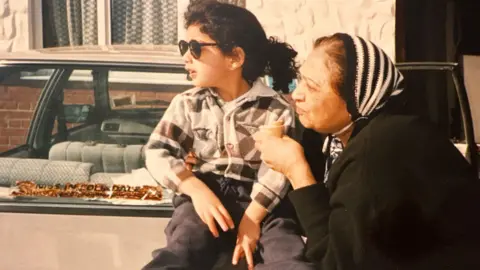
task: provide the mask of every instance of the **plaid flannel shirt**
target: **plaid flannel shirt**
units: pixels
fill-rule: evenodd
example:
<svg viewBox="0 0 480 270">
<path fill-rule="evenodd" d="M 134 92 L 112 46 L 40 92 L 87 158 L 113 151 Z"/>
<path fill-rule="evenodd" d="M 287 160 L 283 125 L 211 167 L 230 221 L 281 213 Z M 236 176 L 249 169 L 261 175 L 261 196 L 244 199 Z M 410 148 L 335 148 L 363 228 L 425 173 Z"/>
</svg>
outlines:
<svg viewBox="0 0 480 270">
<path fill-rule="evenodd" d="M 260 158 L 260 153 L 254 146 L 255 142 L 252 136 L 259 130 L 259 126 L 269 124 L 281 118 L 285 124 L 285 134 L 292 136 L 295 128 L 294 111 L 282 95 L 270 88 L 258 79 L 249 91 L 240 97 L 221 106 L 218 94 L 209 88 L 195 88 L 175 96 L 162 118 L 151 135 L 145 151 L 146 157 L 146 166 L 156 181 L 165 187 L 178 193 L 178 187 L 187 171 L 184 160 L 189 151 L 194 151 L 199 161 L 193 171 L 210 172 L 241 181 L 254 181 L 251 198 L 271 212 L 285 195 L 290 185 L 284 175 L 269 168 Z"/>
</svg>

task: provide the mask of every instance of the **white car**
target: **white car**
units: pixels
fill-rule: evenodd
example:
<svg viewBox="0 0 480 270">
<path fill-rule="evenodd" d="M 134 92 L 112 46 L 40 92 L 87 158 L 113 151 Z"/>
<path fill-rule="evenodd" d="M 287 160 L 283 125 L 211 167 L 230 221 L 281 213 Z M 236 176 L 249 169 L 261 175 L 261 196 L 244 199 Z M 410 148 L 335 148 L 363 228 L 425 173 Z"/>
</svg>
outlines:
<svg viewBox="0 0 480 270">
<path fill-rule="evenodd" d="M 156 184 L 144 168 L 143 147 L 173 97 L 192 86 L 183 67 L 183 61 L 177 51 L 159 46 L 110 46 L 98 47 L 59 48 L 4 54 L 0 56 L 0 237 L 0 269 L 54 269 L 139 269 L 152 259 L 152 251 L 165 246 L 164 229 L 173 210 L 170 203 L 171 193 L 165 190 L 162 201 L 132 201 L 92 200 L 83 198 L 28 196 L 11 196 L 11 192 L 17 181 L 31 181 L 40 186 L 74 183 L 148 185 Z M 430 63 L 404 63 L 398 65 L 408 79 L 409 73 L 423 70 L 452 73 L 461 110 L 453 120 L 459 126 L 446 130 L 464 152 L 465 156 L 476 164 L 476 148 L 466 92 L 455 75 L 456 64 Z M 215 269 L 231 269 L 229 254 L 223 254 Z M 244 265 L 233 269 L 245 269 Z"/>
</svg>

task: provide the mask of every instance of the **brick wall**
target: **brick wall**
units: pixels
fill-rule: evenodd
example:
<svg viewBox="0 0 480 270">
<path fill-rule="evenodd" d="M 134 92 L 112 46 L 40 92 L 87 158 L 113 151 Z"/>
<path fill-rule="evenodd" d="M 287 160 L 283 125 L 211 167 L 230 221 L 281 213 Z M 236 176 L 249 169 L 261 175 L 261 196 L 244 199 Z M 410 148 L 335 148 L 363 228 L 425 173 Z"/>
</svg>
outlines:
<svg viewBox="0 0 480 270">
<path fill-rule="evenodd" d="M 28 130 L 34 109 L 40 94 L 40 89 L 25 87 L 16 87 L 0 86 L 0 153 L 15 146 L 23 144 Z"/>
<path fill-rule="evenodd" d="M 35 107 L 40 95 L 40 89 L 25 87 L 16 87 L 0 86 L 0 153 L 25 143 L 27 134 Z M 110 97 L 116 97 L 134 95 L 137 101 L 145 101 L 158 100 L 171 101 L 178 92 L 137 91 L 131 90 L 113 90 L 109 92 Z M 93 90 L 71 89 L 67 89 L 64 95 L 64 104 L 94 104 Z M 71 128 L 78 124 L 67 123 L 67 128 Z M 56 134 L 56 122 L 54 128 L 52 134 Z M 164 105 L 156 106 L 165 108 Z M 289 96 L 285 97 L 290 100 Z"/>
<path fill-rule="evenodd" d="M 18 87 L 6 86 L 0 86 L 0 152 L 11 149 L 26 142 L 26 137 L 30 124 L 34 110 L 40 95 L 40 89 L 22 86 Z M 169 101 L 178 93 L 172 92 L 139 91 L 127 90 L 114 90 L 109 92 L 111 97 L 131 95 L 135 95 L 136 101 L 141 101 L 159 99 Z M 71 89 L 65 90 L 64 104 L 94 104 L 93 90 Z M 68 128 L 75 126 L 75 124 L 67 124 Z M 53 132 L 56 133 L 56 126 Z"/>
</svg>

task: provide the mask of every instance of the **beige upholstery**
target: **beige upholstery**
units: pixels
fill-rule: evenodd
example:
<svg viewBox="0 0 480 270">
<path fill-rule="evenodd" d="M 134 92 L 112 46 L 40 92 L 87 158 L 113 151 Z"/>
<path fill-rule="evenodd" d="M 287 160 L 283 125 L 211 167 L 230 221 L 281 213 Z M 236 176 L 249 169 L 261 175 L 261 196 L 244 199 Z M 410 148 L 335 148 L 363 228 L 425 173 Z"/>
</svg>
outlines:
<svg viewBox="0 0 480 270">
<path fill-rule="evenodd" d="M 74 142 L 68 141 L 54 145 L 49 152 L 49 160 L 55 160 L 74 161 L 94 163 L 93 172 L 114 173 L 130 173 L 133 169 L 137 169 L 144 166 L 143 145 L 132 145 L 98 144 L 79 142 Z"/>
</svg>

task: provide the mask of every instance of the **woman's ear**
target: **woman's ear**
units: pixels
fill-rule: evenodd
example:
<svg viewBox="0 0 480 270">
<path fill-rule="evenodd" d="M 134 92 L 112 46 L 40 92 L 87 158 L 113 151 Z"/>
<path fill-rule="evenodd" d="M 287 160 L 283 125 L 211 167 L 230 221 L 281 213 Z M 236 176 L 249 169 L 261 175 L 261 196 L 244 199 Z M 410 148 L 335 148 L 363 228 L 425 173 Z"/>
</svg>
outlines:
<svg viewBox="0 0 480 270">
<path fill-rule="evenodd" d="M 233 48 L 232 52 L 229 57 L 229 66 L 231 70 L 234 70 L 243 66 L 245 59 L 245 54 L 244 50 L 240 47 L 237 47 Z"/>
</svg>

